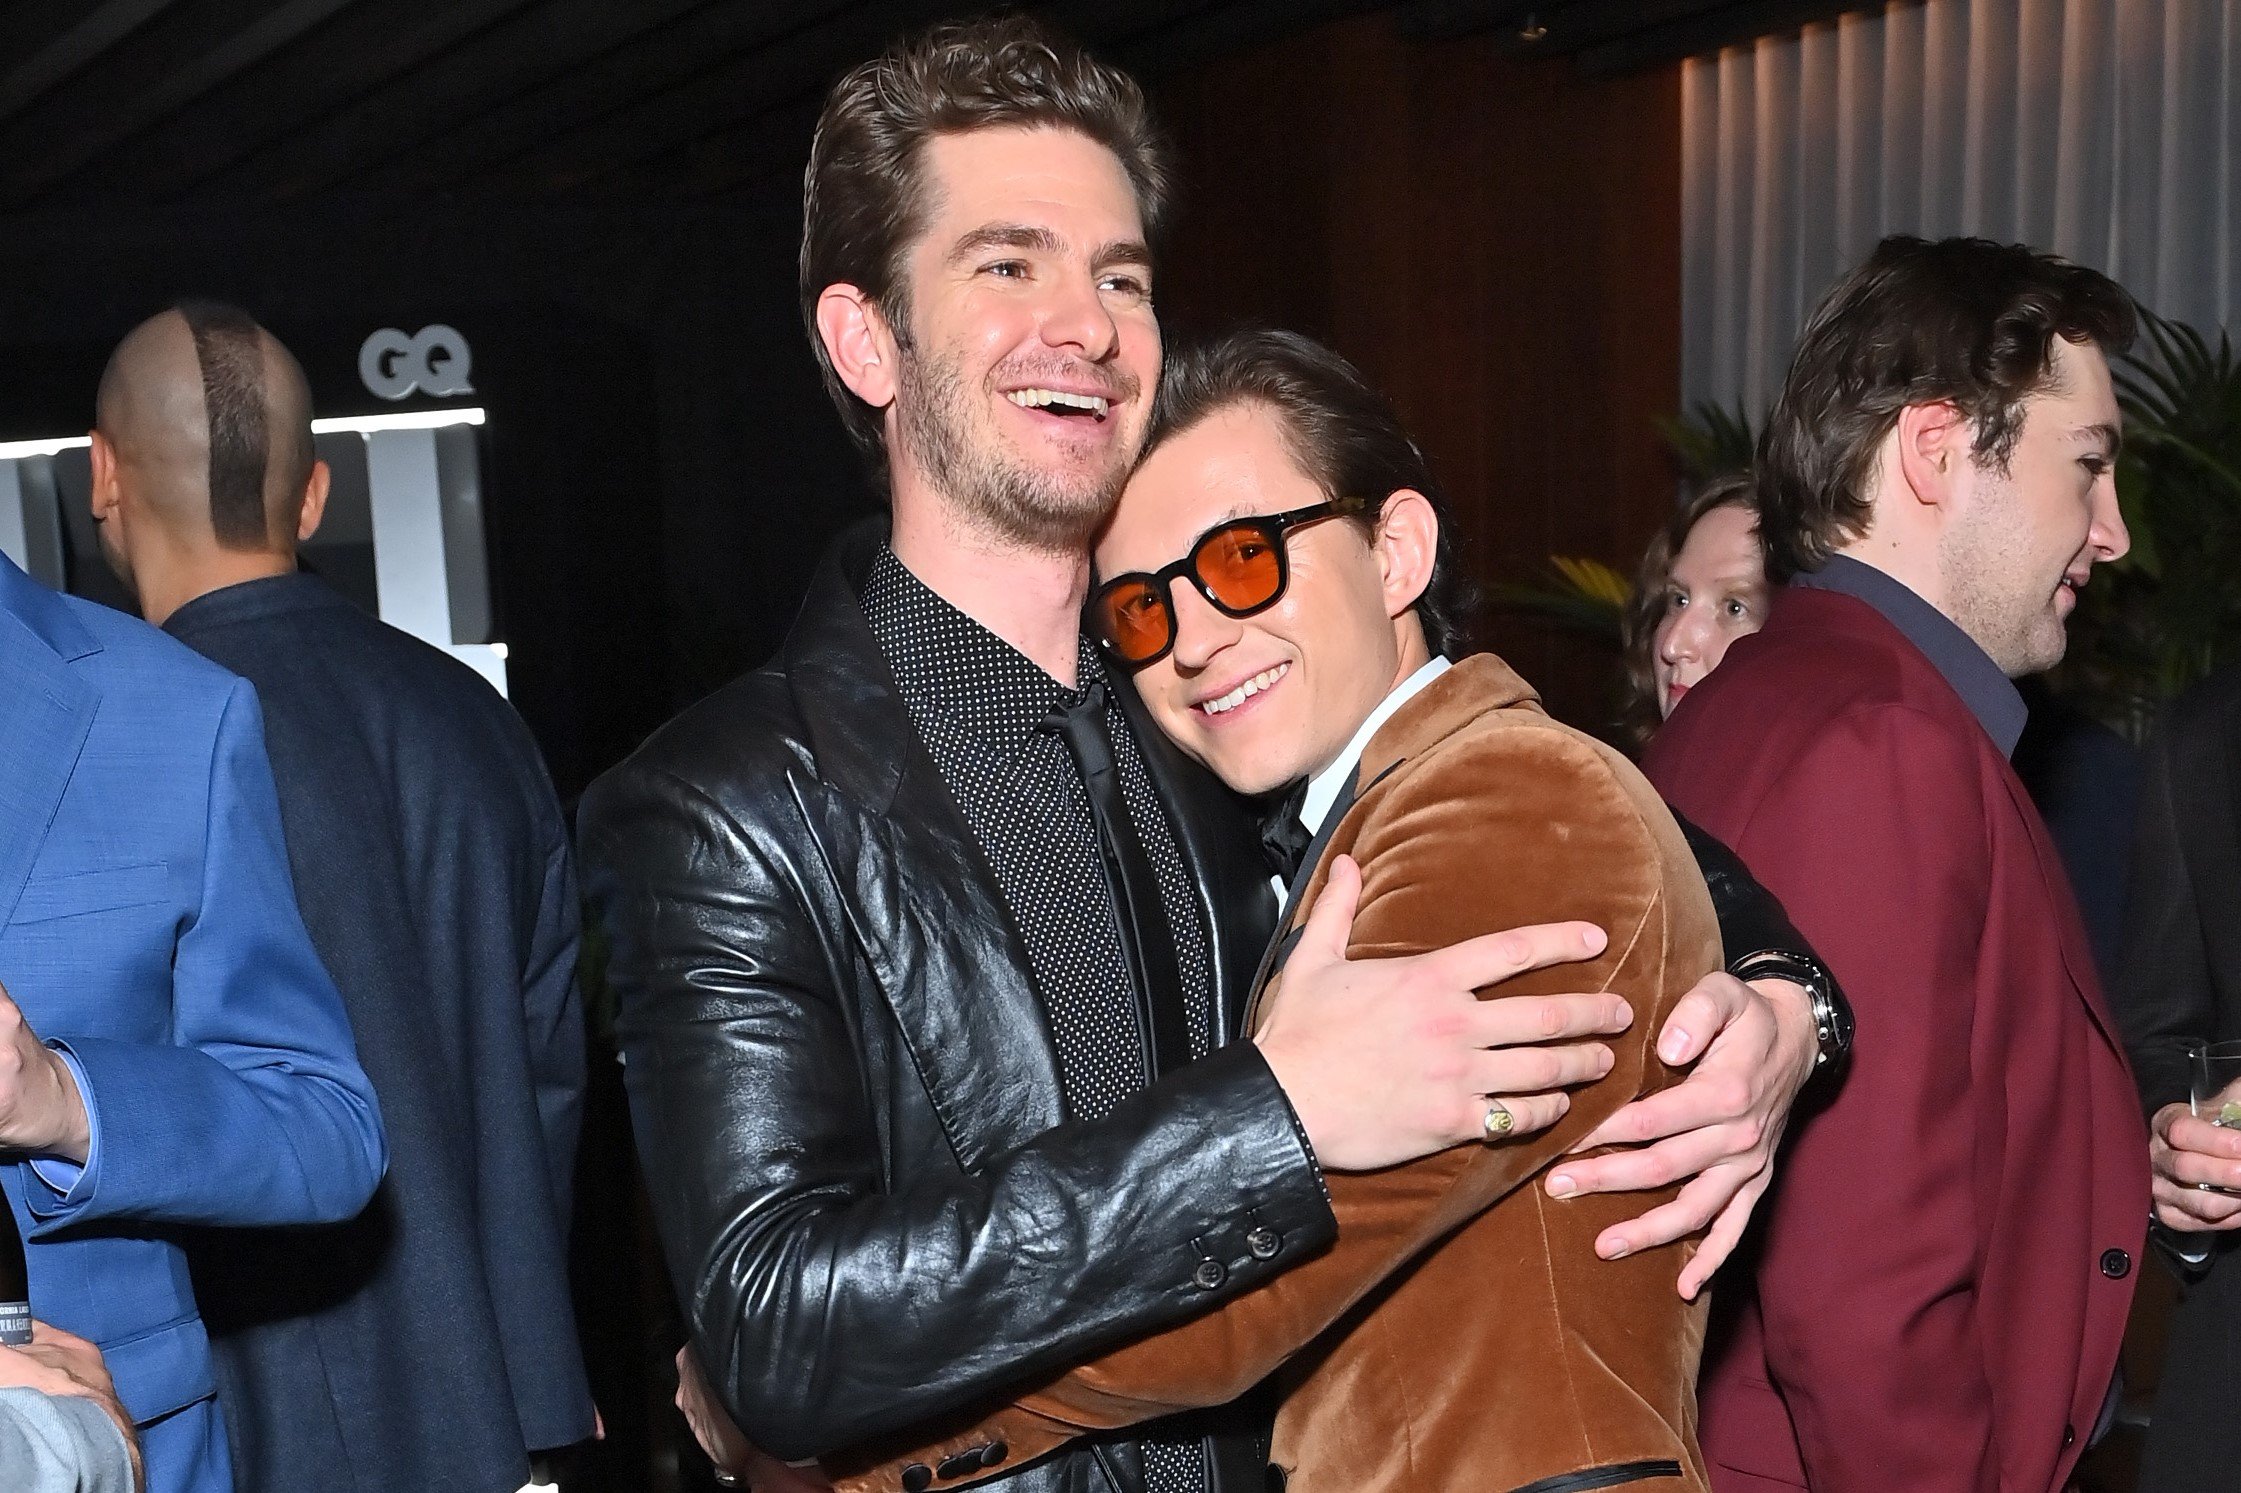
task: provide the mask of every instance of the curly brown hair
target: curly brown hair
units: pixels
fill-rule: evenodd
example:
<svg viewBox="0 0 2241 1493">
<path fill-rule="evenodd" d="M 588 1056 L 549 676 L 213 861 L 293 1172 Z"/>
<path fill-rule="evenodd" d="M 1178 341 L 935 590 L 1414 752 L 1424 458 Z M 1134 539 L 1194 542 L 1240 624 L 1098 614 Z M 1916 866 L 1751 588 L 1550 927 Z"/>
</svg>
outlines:
<svg viewBox="0 0 2241 1493">
<path fill-rule="evenodd" d="M 1666 612 L 1673 563 L 1698 523 L 1713 511 L 1730 506 L 1756 510 L 1756 487 L 1752 474 L 1743 471 L 1712 478 L 1688 496 L 1649 542 L 1638 570 L 1634 589 L 1621 620 L 1627 693 L 1620 724 L 1637 751 L 1644 746 L 1662 721 L 1654 670 L 1655 637 Z"/>
</svg>

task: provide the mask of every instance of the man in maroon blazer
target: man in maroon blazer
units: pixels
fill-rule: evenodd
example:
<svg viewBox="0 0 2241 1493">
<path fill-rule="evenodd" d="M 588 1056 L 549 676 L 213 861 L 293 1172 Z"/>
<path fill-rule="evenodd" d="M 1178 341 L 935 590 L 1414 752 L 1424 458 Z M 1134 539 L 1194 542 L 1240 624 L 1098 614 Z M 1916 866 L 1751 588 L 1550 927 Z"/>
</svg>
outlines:
<svg viewBox="0 0 2241 1493">
<path fill-rule="evenodd" d="M 2106 362 L 2135 332 L 2131 300 L 2104 276 L 2025 249 L 1972 240 L 1890 239 L 1828 295 L 1809 324 L 1760 448 L 1760 528 L 1779 593 L 1763 632 L 1739 642 L 1655 739 L 1646 767 L 1674 806 L 1734 847 L 1786 906 L 1849 992 L 1861 1031 L 1857 1061 L 1829 1105 L 1801 1119 L 1767 1207 L 1754 1275 L 1727 1279 L 1701 1385 L 1704 1446 L 1718 1492 L 2009 1493 L 2060 1489 L 2106 1414 L 2149 1201 L 2146 1132 L 2059 857 L 2008 761 L 2026 712 L 2010 678 L 2049 668 L 2064 652 L 2064 624 L 2093 565 L 2128 549 L 2111 476 L 2121 421 Z"/>
</svg>

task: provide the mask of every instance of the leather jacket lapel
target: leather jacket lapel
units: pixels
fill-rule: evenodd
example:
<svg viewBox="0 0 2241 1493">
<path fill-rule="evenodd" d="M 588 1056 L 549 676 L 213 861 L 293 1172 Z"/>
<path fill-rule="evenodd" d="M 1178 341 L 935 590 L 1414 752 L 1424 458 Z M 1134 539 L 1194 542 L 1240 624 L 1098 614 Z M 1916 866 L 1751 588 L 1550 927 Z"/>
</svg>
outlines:
<svg viewBox="0 0 2241 1493">
<path fill-rule="evenodd" d="M 815 758 L 817 776 L 794 775 L 795 798 L 960 1164 L 969 1171 L 1064 1119 L 1056 1055 L 1044 1009 L 1032 986 L 1025 951 L 985 859 L 917 734 L 855 599 L 857 583 L 883 535 L 869 524 L 851 531 L 822 566 L 785 647 L 786 668 Z"/>
</svg>

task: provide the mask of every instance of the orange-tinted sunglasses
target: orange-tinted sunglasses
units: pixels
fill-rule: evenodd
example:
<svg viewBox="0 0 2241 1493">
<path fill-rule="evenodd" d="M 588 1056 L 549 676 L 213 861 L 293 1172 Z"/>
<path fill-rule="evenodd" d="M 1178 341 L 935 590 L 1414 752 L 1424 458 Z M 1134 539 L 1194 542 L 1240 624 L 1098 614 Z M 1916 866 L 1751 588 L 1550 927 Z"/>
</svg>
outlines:
<svg viewBox="0 0 2241 1493">
<path fill-rule="evenodd" d="M 1212 607 L 1233 618 L 1249 617 L 1274 605 L 1283 596 L 1290 576 L 1284 536 L 1294 529 L 1333 517 L 1362 512 L 1368 505 L 1360 498 L 1339 498 L 1281 513 L 1243 517 L 1217 525 L 1198 538 L 1187 555 L 1155 572 L 1128 572 L 1101 583 L 1090 596 L 1088 615 L 1092 631 L 1105 651 L 1122 666 L 1138 670 L 1164 657 L 1174 646 L 1177 628 L 1171 589 L 1174 580 L 1187 579 Z"/>
</svg>

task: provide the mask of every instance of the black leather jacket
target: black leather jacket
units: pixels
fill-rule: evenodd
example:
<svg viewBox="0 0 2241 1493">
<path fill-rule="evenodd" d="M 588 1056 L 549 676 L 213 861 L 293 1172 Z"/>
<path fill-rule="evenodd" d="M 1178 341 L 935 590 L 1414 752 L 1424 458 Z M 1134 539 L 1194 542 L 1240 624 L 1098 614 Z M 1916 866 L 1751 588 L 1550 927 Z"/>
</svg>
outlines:
<svg viewBox="0 0 2241 1493">
<path fill-rule="evenodd" d="M 1137 719 L 1148 766 L 1175 813 L 1178 841 L 1213 937 L 1218 1049 L 1094 1122 L 1065 1121 L 1052 1044 L 1013 925 L 968 830 L 916 735 L 854 597 L 878 534 L 858 530 L 826 560 L 779 658 L 690 709 L 589 790 L 580 813 L 586 887 L 606 918 L 636 1139 L 671 1272 L 711 1379 L 750 1439 L 789 1460 L 876 1444 L 1219 1304 L 1327 1244 L 1335 1223 L 1296 1118 L 1253 1043 L 1230 1041 L 1275 912 L 1254 834 L 1230 796 Z M 1005 1481 L 1021 1490 L 1134 1493 L 1143 1481 L 1134 1443 L 1115 1437 L 1074 1447 Z M 1265 1487 L 1266 1406 L 1209 1413 L 1214 1493 Z M 1771 899 L 1735 867 L 1715 882 L 1723 914 L 1754 921 L 1731 948 L 1801 947 Z"/>
</svg>

